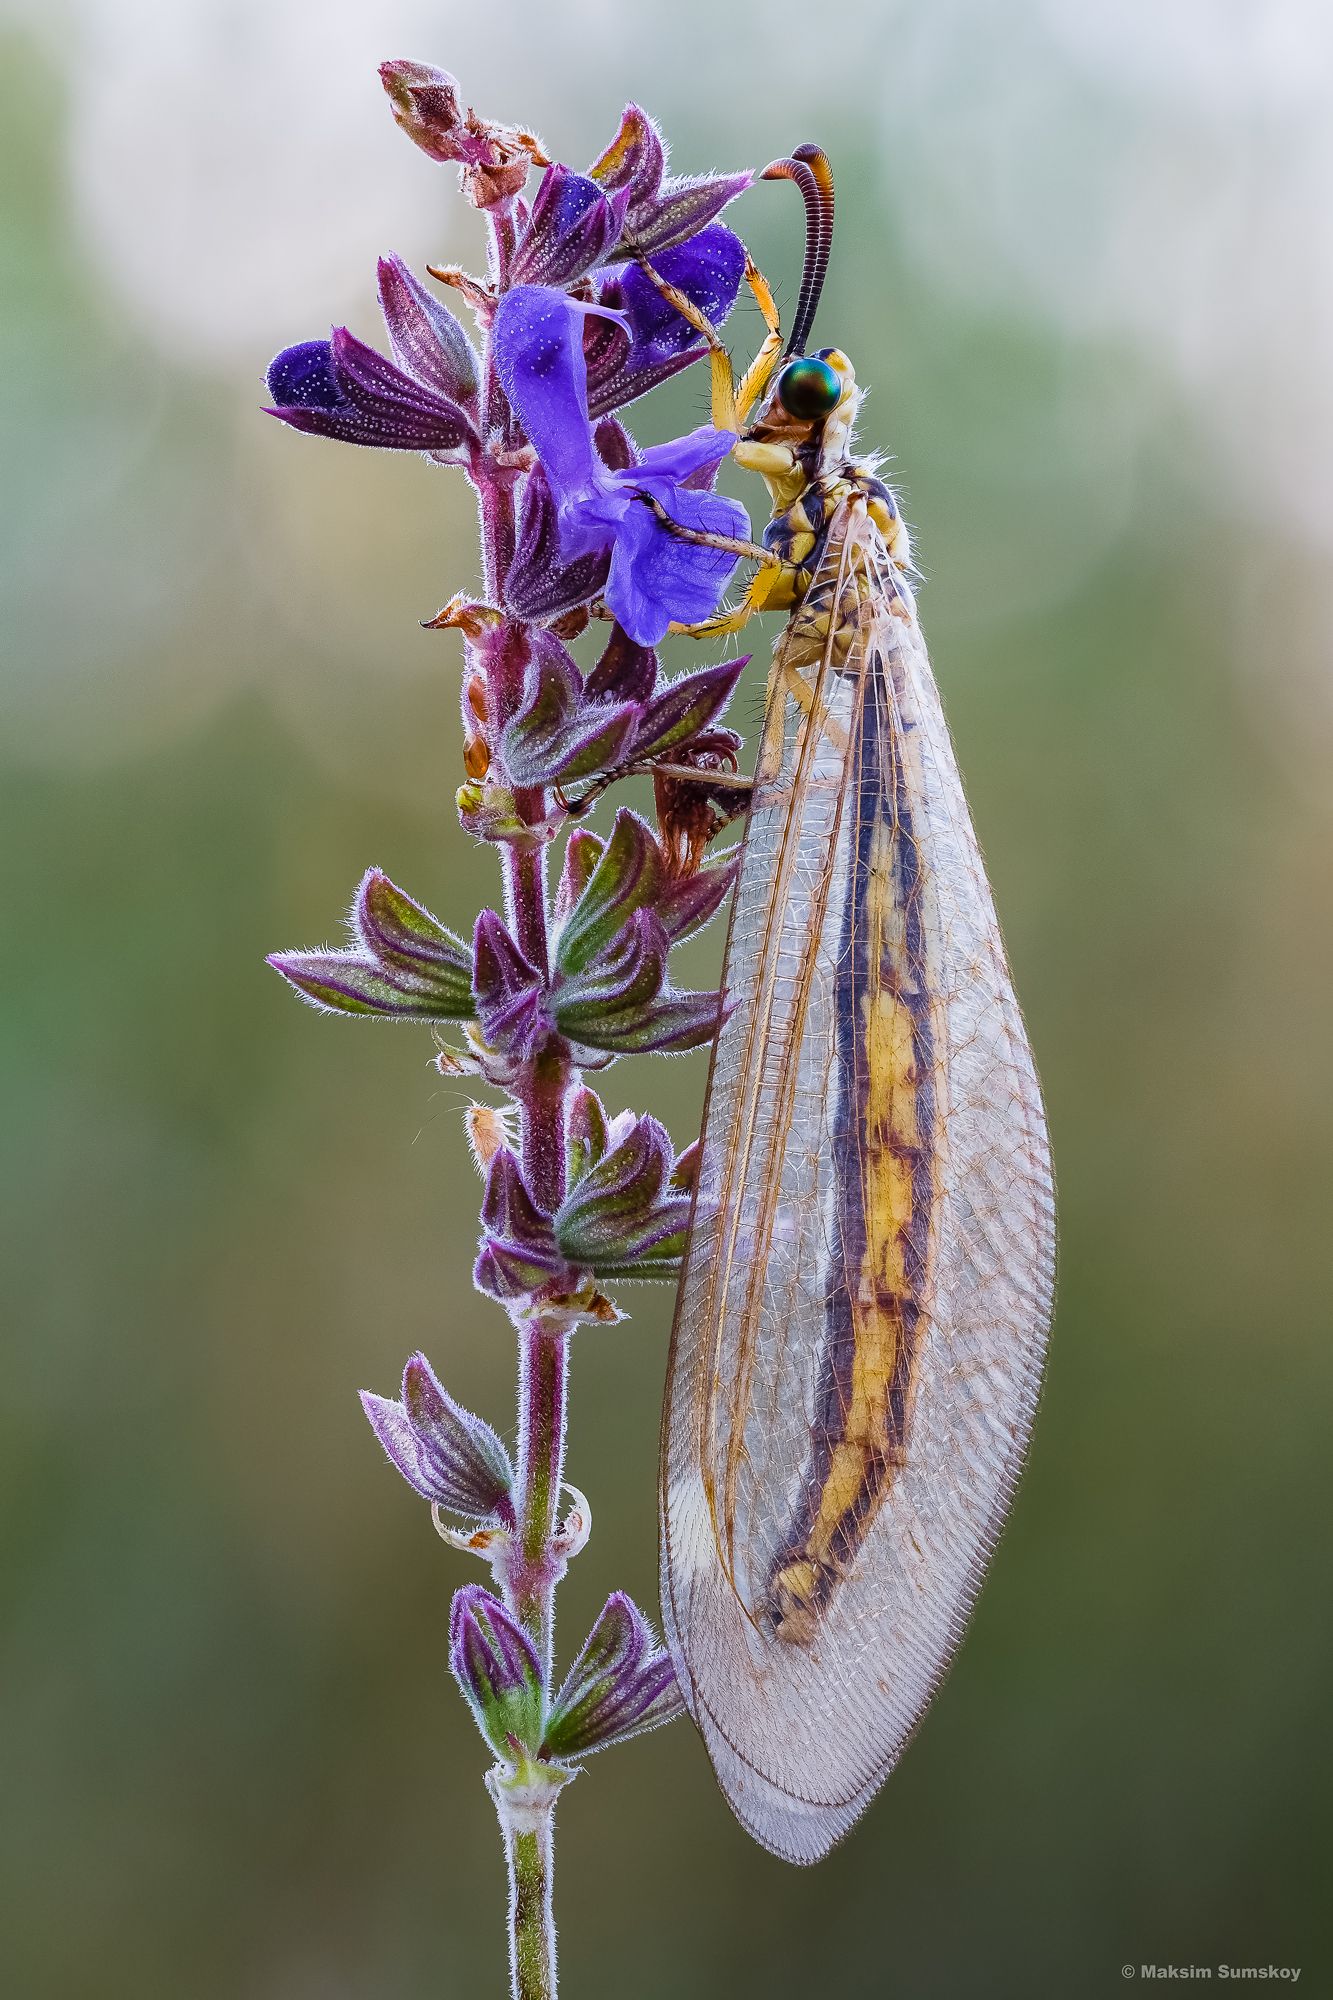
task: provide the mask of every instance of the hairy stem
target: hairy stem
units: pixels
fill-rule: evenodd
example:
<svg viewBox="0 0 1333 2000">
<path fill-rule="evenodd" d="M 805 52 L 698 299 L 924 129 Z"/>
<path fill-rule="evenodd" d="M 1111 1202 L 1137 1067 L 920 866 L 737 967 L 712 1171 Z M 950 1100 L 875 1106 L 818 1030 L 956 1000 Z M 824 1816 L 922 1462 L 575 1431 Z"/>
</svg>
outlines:
<svg viewBox="0 0 1333 2000">
<path fill-rule="evenodd" d="M 555 1588 L 564 1565 L 555 1545 L 566 1430 L 567 1334 L 538 1313 L 518 1324 L 518 1402 L 517 1530 L 504 1582 L 505 1597 L 534 1640 L 549 1683 L 552 1668 Z M 509 1882 L 509 1954 L 513 2000 L 556 2000 L 555 1931 L 551 1892 L 556 1784 L 519 1807 L 514 1778 L 490 1780 L 500 1819 Z M 519 1165 L 532 1196 L 548 1213 L 557 1209 L 565 1189 L 564 1105 L 573 1074 L 563 1049 L 555 1044 L 524 1064 L 509 1087 L 519 1113 Z M 529 962 L 549 978 L 546 844 L 517 841 L 500 846 L 506 915 L 513 935 Z M 514 477 L 490 460 L 477 467 L 483 579 L 488 599 L 498 604 L 515 543 Z M 499 720 L 512 714 L 521 693 L 527 648 L 504 647 L 493 657 L 497 684 L 489 690 L 491 715 Z M 510 442 L 511 419 L 493 367 L 488 367 L 484 388 L 484 434 L 500 449 Z M 492 209 L 491 278 L 503 290 L 514 240 L 512 219 L 500 208 Z M 545 793 L 524 790 L 514 797 L 519 819 L 536 827 L 546 818 Z"/>
<path fill-rule="evenodd" d="M 552 1895 L 554 1794 L 543 1808 L 516 1816 L 501 1801 L 499 1809 L 508 1875 L 511 1989 L 515 2000 L 556 2000 L 556 1955 Z"/>
<path fill-rule="evenodd" d="M 566 1413 L 568 1336 L 535 1319 L 524 1324 L 519 1331 L 519 1387 L 518 1542 L 520 1558 L 512 1584 L 515 1611 L 529 1631 L 549 1673 L 552 1652 L 555 1590 L 561 1567 L 552 1550 L 563 1466 Z"/>
</svg>

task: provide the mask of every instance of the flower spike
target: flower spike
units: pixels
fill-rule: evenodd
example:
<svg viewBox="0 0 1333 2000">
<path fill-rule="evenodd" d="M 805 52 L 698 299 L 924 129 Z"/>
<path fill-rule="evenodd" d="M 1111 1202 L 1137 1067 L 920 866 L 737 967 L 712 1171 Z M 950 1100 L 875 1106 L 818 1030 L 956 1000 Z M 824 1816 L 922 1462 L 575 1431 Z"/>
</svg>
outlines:
<svg viewBox="0 0 1333 2000">
<path fill-rule="evenodd" d="M 306 1002 L 329 1011 L 424 1022 L 435 1030 L 431 1074 L 502 1095 L 468 1105 L 463 1118 L 483 1191 L 472 1287 L 507 1314 L 518 1341 L 517 1447 L 451 1398 L 421 1353 L 408 1359 L 399 1396 L 362 1393 L 364 1412 L 390 1463 L 427 1506 L 441 1545 L 487 1564 L 492 1586 L 459 1589 L 449 1612 L 448 1665 L 496 1762 L 485 1779 L 500 1820 L 510 1878 L 510 1963 L 514 1993 L 555 1994 L 554 1934 L 546 1878 L 555 1798 L 587 1755 L 679 1715 L 684 1705 L 668 1654 L 629 1597 L 611 1595 L 553 1699 L 554 1591 L 591 1531 L 590 1506 L 565 1477 L 567 1343 L 578 1325 L 613 1326 L 627 1317 L 610 1288 L 677 1275 L 703 1164 L 699 1142 L 679 1152 L 656 1118 L 609 1110 L 585 1079 L 630 1052 L 690 1050 L 713 1038 L 724 996 L 676 988 L 669 954 L 716 916 L 737 874 L 735 851 L 705 866 L 708 843 L 743 807 L 738 738 L 723 722 L 746 662 L 731 658 L 662 672 L 655 647 L 671 629 L 712 615 L 742 555 L 755 557 L 745 509 L 713 488 L 737 434 L 709 424 L 643 449 L 625 424 L 625 407 L 706 356 L 722 371 L 716 339 L 746 281 L 766 303 L 742 241 L 721 217 L 751 174 L 671 175 L 662 131 L 631 103 L 612 142 L 586 171 L 550 159 L 531 131 L 479 116 L 447 70 L 396 59 L 379 70 L 396 122 L 429 161 L 457 166 L 462 195 L 484 214 L 489 247 L 483 272 L 380 257 L 376 283 L 387 336 L 382 352 L 344 327 L 282 349 L 269 368 L 270 414 L 295 431 L 459 466 L 474 493 L 480 529 L 479 581 L 443 576 L 423 626 L 460 651 L 461 768 L 449 778 L 463 832 L 498 857 L 504 894 L 460 937 L 376 868 L 362 878 L 343 945 L 275 955 L 271 963 Z M 588 817 L 614 783 L 651 777 L 658 824 L 623 808 L 595 833 Z"/>
</svg>

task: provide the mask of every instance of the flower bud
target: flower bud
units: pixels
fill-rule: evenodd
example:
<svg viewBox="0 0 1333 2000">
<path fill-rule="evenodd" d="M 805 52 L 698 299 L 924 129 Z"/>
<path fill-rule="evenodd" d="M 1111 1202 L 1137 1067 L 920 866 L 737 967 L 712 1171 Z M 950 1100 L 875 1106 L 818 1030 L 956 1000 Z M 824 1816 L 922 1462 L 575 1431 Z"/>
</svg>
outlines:
<svg viewBox="0 0 1333 2000">
<path fill-rule="evenodd" d="M 608 1600 L 565 1681 L 553 1700 L 542 1743 L 543 1754 L 559 1759 L 586 1755 L 665 1723 L 685 1711 L 669 1655 L 658 1646 L 653 1633 L 632 1600 L 617 1591 Z"/>
<path fill-rule="evenodd" d="M 603 260 L 619 236 L 629 197 L 625 191 L 608 198 L 593 180 L 558 163 L 547 168 L 533 203 L 530 219 L 517 248 L 511 268 L 511 281 L 516 284 L 538 284 L 567 287 Z"/>
<path fill-rule="evenodd" d="M 479 359 L 464 329 L 439 299 L 428 293 L 400 257 L 392 256 L 378 260 L 378 287 L 381 306 L 396 359 L 409 374 L 455 402 L 465 405 L 475 397 L 479 380 Z"/>
<path fill-rule="evenodd" d="M 425 452 L 443 462 L 467 461 L 477 442 L 470 411 L 451 397 L 383 357 L 344 328 L 334 328 L 328 340 L 305 341 L 282 350 L 270 365 L 266 381 L 274 401 L 267 413 L 295 429 L 368 447 Z"/>
<path fill-rule="evenodd" d="M 553 923 L 557 932 L 562 928 L 587 885 L 606 844 L 600 837 L 585 828 L 575 827 L 567 838 L 565 854 L 553 904 Z"/>
<path fill-rule="evenodd" d="M 640 816 L 625 808 L 617 812 L 610 835 L 590 877 L 561 930 L 556 949 L 556 964 L 564 975 L 579 974 L 610 945 L 633 912 L 653 906 L 661 890 L 662 870 L 660 853 L 650 827 Z"/>
<path fill-rule="evenodd" d="M 663 896 L 660 852 L 638 816 L 622 812 L 588 883 L 559 938 L 556 955 L 561 974 L 546 1003 L 555 1029 L 578 1046 L 614 1054 L 684 1051 L 712 1040 L 718 1026 L 720 997 L 717 993 L 674 992 L 666 984 L 667 955 L 672 941 L 663 914 L 681 914 L 676 892 Z M 729 883 L 709 883 L 721 897 Z"/>
<path fill-rule="evenodd" d="M 505 580 L 504 597 L 507 608 L 519 619 L 544 619 L 588 601 L 604 588 L 611 563 L 607 552 L 600 549 L 567 561 L 561 556 L 557 507 L 545 473 L 538 464 L 526 477 L 519 503 L 514 554 Z"/>
<path fill-rule="evenodd" d="M 627 105 L 617 136 L 588 172 L 608 193 L 624 192 L 628 197 L 627 232 L 639 252 L 655 252 L 696 235 L 754 179 L 749 171 L 726 175 L 665 177 L 666 147 L 659 129 L 637 105 Z"/>
<path fill-rule="evenodd" d="M 380 74 L 397 124 L 431 159 L 460 165 L 463 191 L 474 206 L 485 208 L 504 202 L 521 192 L 531 166 L 549 164 L 533 136 L 480 117 L 462 105 L 458 83 L 447 71 L 406 60 L 381 63 Z"/>
<path fill-rule="evenodd" d="M 470 1519 L 496 1519 L 511 1527 L 515 1519 L 511 1496 L 514 1474 L 508 1455 L 497 1434 L 482 1420 L 455 1402 L 441 1386 L 424 1354 L 413 1355 L 405 1367 L 401 1402 L 362 1391 L 361 1400 L 367 1417 L 393 1465 L 422 1497 Z"/>
<path fill-rule="evenodd" d="M 512 785 L 522 788 L 563 784 L 616 768 L 623 761 L 640 726 L 642 713 L 637 704 L 587 701 L 582 676 L 567 649 L 548 631 L 533 632 L 522 707 L 503 730 L 498 747 L 506 775 Z"/>
<path fill-rule="evenodd" d="M 473 1016 L 472 973 L 465 944 L 379 870 L 369 869 L 360 886 L 349 919 L 355 943 L 349 948 L 270 955 L 268 961 L 309 1003 L 332 1011 L 404 1019 L 463 1020 Z"/>
<path fill-rule="evenodd" d="M 522 1060 L 529 1056 L 549 1030 L 541 974 L 526 958 L 497 914 L 484 910 L 477 920 L 474 933 L 472 984 L 480 1028 L 489 1046 Z"/>
<path fill-rule="evenodd" d="M 668 1186 L 674 1167 L 673 1147 L 664 1128 L 652 1117 L 636 1118 L 627 1112 L 614 1120 L 604 1136 L 605 1150 L 582 1174 L 553 1219 L 556 1241 L 569 1260 L 604 1278 L 618 1276 L 641 1263 L 640 1276 L 654 1275 L 649 1266 L 654 1259 L 660 1266 L 680 1256 L 690 1215 L 690 1198 Z"/>
<path fill-rule="evenodd" d="M 464 158 L 467 127 L 457 81 L 449 72 L 407 60 L 394 60 L 380 64 L 380 76 L 391 103 L 394 118 L 410 139 L 440 163 Z"/>
<path fill-rule="evenodd" d="M 726 708 L 750 656 L 745 656 L 681 675 L 665 685 L 644 708 L 632 748 L 634 758 L 645 760 L 681 750 L 690 740 L 714 723 Z"/>
<path fill-rule="evenodd" d="M 536 1206 L 524 1182 L 517 1158 L 507 1146 L 500 1146 L 488 1164 L 482 1210 L 483 1235 L 473 1278 L 479 1289 L 505 1303 L 543 1289 L 568 1289 L 575 1276 L 555 1243 L 550 1218 Z"/>
<path fill-rule="evenodd" d="M 619 130 L 607 149 L 589 169 L 590 176 L 610 192 L 628 191 L 633 202 L 642 202 L 652 197 L 660 185 L 665 168 L 666 151 L 661 132 L 652 119 L 638 105 L 630 104 L 625 108 Z"/>
<path fill-rule="evenodd" d="M 651 704 L 657 688 L 658 664 L 655 650 L 632 641 L 620 625 L 612 625 L 611 635 L 596 664 L 587 676 L 586 690 L 593 698 Z M 609 421 L 597 427 L 599 436 L 611 427 Z"/>
<path fill-rule="evenodd" d="M 570 1094 L 566 1104 L 566 1175 L 568 1187 L 573 1190 L 590 1170 L 601 1160 L 610 1142 L 609 1126 L 604 1107 L 595 1092 L 584 1085 Z"/>
<path fill-rule="evenodd" d="M 511 1764 L 535 1753 L 541 1742 L 545 1693 L 541 1662 L 527 1633 L 499 1599 L 478 1585 L 461 1588 L 451 1603 L 449 1656 L 451 1668 L 485 1740 L 501 1760 Z"/>
</svg>

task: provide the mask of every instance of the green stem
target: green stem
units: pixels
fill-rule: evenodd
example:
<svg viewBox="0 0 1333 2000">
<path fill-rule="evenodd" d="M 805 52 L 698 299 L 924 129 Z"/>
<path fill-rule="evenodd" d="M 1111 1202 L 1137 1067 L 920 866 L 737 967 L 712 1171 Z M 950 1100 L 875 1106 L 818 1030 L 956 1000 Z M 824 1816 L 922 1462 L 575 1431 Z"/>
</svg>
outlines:
<svg viewBox="0 0 1333 2000">
<path fill-rule="evenodd" d="M 533 1319 L 519 1329 L 519 1404 L 518 1535 L 520 1560 L 514 1580 L 515 1611 L 529 1631 L 549 1671 L 553 1648 L 554 1592 L 562 1566 L 552 1554 L 563 1468 L 566 1416 L 568 1336 Z"/>
<path fill-rule="evenodd" d="M 509 1939 L 512 1994 L 515 2000 L 556 2000 L 556 1952 L 552 1894 L 554 1794 L 547 1805 L 522 1818 L 535 1817 L 535 1824 L 516 1823 L 502 1803 L 500 1813 L 509 1883 Z"/>
</svg>

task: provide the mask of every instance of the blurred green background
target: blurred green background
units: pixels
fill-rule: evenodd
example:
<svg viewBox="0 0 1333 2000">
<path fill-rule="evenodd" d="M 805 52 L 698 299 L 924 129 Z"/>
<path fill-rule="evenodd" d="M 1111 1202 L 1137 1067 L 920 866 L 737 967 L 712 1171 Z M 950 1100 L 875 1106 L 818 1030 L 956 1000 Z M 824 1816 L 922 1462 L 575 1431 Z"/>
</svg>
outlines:
<svg viewBox="0 0 1333 2000">
<path fill-rule="evenodd" d="M 262 965 L 266 950 L 330 939 L 361 870 L 376 862 L 460 929 L 496 891 L 491 859 L 458 832 L 457 641 L 416 625 L 475 575 L 472 518 L 460 482 L 417 461 L 301 440 L 258 415 L 268 355 L 341 319 L 374 341 L 373 256 L 477 259 L 475 217 L 392 125 L 373 65 L 400 54 L 448 64 L 481 109 L 531 124 L 576 165 L 596 155 L 631 96 L 663 120 L 682 170 L 753 164 L 818 136 L 839 171 L 840 231 L 821 326 L 873 385 L 868 440 L 890 450 L 927 578 L 920 600 L 1048 1093 L 1061 1195 L 1062 1278 L 1050 1378 L 1030 1469 L 967 1645 L 917 1744 L 851 1841 L 813 1874 L 791 1874 L 738 1832 L 686 1724 L 594 1762 L 562 1804 L 558 1889 L 565 1990 L 573 1996 L 1098 1995 L 1143 1961 L 1303 1966 L 1302 1991 L 1330 1992 L 1327 1523 L 1332 1146 L 1333 400 L 1333 27 L 1320 4 L 1089 7 L 1079 0 L 805 7 L 685 0 L 653 9 L 237 0 L 9 2 L 0 75 L 3 540 L 4 1296 L 0 1989 L 17 2000 L 408 2000 L 501 1993 L 501 1875 L 481 1748 L 443 1666 L 449 1593 L 464 1574 L 374 1447 L 353 1392 L 389 1389 L 419 1343 L 457 1395 L 506 1425 L 513 1353 L 503 1318 L 467 1290 L 477 1193 L 459 1122 L 466 1091 L 431 1074 L 426 1033 L 315 1018 Z M 565 1658 L 612 1586 L 655 1604 L 655 1447 L 670 1298 L 638 1291 L 629 1324 L 576 1340 L 570 1474 L 592 1497 L 596 1533 L 561 1595 Z M 704 1064 L 621 1064 L 606 1091 L 694 1132 Z M 738 222 L 789 301 L 800 259 L 797 203 L 779 187 L 748 196 Z M 645 438 L 698 420 L 706 385 L 692 376 L 631 417 Z M 688 970 L 717 970 L 711 933 Z M 738 709 L 754 728 L 759 668 Z"/>
</svg>

